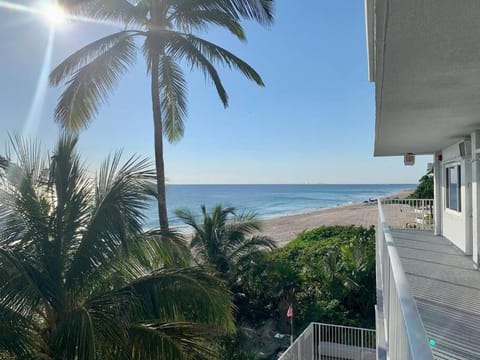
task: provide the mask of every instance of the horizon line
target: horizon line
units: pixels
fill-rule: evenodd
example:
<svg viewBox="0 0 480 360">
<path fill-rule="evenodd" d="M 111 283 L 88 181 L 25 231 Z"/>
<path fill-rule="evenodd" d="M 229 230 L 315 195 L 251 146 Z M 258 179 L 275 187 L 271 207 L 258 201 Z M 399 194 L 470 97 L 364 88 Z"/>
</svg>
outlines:
<svg viewBox="0 0 480 360">
<path fill-rule="evenodd" d="M 417 185 L 417 183 L 171 183 L 167 182 L 166 185 L 224 185 L 409 185 L 407 186 L 413 185 Z"/>
</svg>

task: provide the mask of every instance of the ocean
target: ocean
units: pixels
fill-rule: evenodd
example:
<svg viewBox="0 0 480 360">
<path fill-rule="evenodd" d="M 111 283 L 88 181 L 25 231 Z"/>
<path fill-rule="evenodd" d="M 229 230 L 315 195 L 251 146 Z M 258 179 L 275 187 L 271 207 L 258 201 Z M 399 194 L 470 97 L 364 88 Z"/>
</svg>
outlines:
<svg viewBox="0 0 480 360">
<path fill-rule="evenodd" d="M 208 210 L 218 204 L 226 205 L 235 207 L 239 212 L 248 211 L 256 213 L 260 219 L 265 219 L 285 215 L 304 213 L 316 210 L 365 201 L 373 198 L 387 196 L 408 189 L 416 188 L 416 184 L 355 184 L 347 185 L 323 184 L 285 185 L 167 185 L 167 201 L 170 226 L 175 227 L 183 225 L 179 219 L 175 217 L 174 210 L 181 208 L 187 208 L 200 216 L 200 206 L 204 203 Z M 158 227 L 157 206 L 153 201 L 147 213 L 146 228 Z"/>
</svg>

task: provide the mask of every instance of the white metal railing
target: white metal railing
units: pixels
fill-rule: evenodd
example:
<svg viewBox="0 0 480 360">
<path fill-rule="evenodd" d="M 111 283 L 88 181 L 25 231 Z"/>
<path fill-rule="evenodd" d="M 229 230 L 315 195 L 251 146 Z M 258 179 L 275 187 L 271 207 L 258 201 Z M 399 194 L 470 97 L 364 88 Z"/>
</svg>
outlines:
<svg viewBox="0 0 480 360">
<path fill-rule="evenodd" d="M 376 238 L 377 282 L 377 329 L 379 342 L 377 347 L 379 359 L 384 358 L 394 360 L 431 360 L 433 357 L 417 307 L 412 295 L 396 248 L 390 232 L 390 227 L 386 224 L 383 209 L 383 201 L 378 201 L 378 207 L 379 217 Z"/>
<path fill-rule="evenodd" d="M 383 211 L 387 222 L 391 228 L 398 229 L 407 229 L 430 230 L 434 229 L 434 199 L 381 199 L 380 201 L 383 206 Z"/>
<path fill-rule="evenodd" d="M 375 330 L 327 324 L 319 323 L 311 323 L 289 348 L 279 358 L 279 360 L 310 360 L 333 359 L 372 360 L 376 360 L 376 337 Z"/>
</svg>

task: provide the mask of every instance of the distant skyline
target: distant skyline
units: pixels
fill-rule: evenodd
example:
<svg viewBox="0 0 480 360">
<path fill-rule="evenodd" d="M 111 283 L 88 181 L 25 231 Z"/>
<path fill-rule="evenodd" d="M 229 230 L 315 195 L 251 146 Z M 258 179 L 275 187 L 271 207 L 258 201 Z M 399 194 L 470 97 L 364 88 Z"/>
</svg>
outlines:
<svg viewBox="0 0 480 360">
<path fill-rule="evenodd" d="M 306 0 L 302 2 L 277 0 L 276 22 L 269 30 L 252 23 L 244 23 L 248 42 L 241 43 L 226 32 L 212 29 L 204 36 L 228 49 L 252 65 L 263 77 L 266 87 L 261 89 L 234 71 L 220 68 L 220 73 L 230 97 L 230 108 L 224 109 L 211 84 L 205 83 L 203 75 L 186 69 L 189 94 L 189 117 L 184 138 L 176 144 L 166 146 L 165 153 L 167 179 L 170 184 L 271 184 L 276 183 L 413 184 L 424 174 L 432 156 L 417 157 L 415 167 L 404 167 L 402 158 L 373 158 L 374 122 L 374 85 L 368 82 L 363 2 Z M 48 87 L 46 77 L 51 69 L 67 56 L 93 40 L 118 30 L 110 26 L 70 22 L 52 31 L 43 19 L 37 15 L 0 8 L 0 73 L 2 92 L 0 99 L 0 154 L 10 134 L 14 132 L 38 138 L 48 148 L 52 147 L 59 131 L 53 120 L 53 112 L 60 90 Z M 135 153 L 153 160 L 153 129 L 148 80 L 143 58 L 138 57 L 135 68 L 124 76 L 111 97 L 88 128 L 80 133 L 80 151 L 93 171 L 110 152 L 123 148 L 125 158 Z M 17 2 L 17 4 L 38 6 L 38 2 Z M 51 49 L 51 59 L 46 54 Z"/>
</svg>

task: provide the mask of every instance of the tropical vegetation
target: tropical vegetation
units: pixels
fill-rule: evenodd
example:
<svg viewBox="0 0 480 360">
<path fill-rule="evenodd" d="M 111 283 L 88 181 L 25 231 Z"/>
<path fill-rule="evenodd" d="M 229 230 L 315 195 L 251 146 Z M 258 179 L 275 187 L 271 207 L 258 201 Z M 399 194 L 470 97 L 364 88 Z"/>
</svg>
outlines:
<svg viewBox="0 0 480 360">
<path fill-rule="evenodd" d="M 218 64 L 237 69 L 247 78 L 263 87 L 263 81 L 256 71 L 245 62 L 227 50 L 195 34 L 213 25 L 227 30 L 237 38 L 243 41 L 247 38 L 240 23 L 241 18 L 251 19 L 264 24 L 269 24 L 273 21 L 272 8 L 273 0 L 170 0 L 154 1 L 140 0 L 134 3 L 127 0 L 63 0 L 63 4 L 69 11 L 97 20 L 117 23 L 123 26 L 122 30 L 95 41 L 72 54 L 51 72 L 50 81 L 53 86 L 66 85 L 56 107 L 55 118 L 65 129 L 76 131 L 86 127 L 99 110 L 99 106 L 108 98 L 119 78 L 134 64 L 137 52 L 143 53 L 151 83 L 151 98 L 153 114 L 159 221 L 162 230 L 168 230 L 168 221 L 166 204 L 163 136 L 170 142 L 178 141 L 183 136 L 187 114 L 187 86 L 182 64 L 201 70 L 213 83 L 224 106 L 228 106 L 228 95 L 214 65 Z"/>
<path fill-rule="evenodd" d="M 44 156 L 39 145 L 14 138 L 8 155 L 0 158 L 0 358 L 5 359 L 183 359 L 218 358 L 216 336 L 234 331 L 230 293 L 225 288 L 223 282 L 210 271 L 199 267 L 191 267 L 188 249 L 182 239 L 174 234 L 154 230 L 144 233 L 142 226 L 155 175 L 147 161 L 133 157 L 122 164 L 118 153 L 108 157 L 93 180 L 76 152 L 77 137 L 61 136 L 51 157 Z"/>
<path fill-rule="evenodd" d="M 193 212 L 187 209 L 180 209 L 176 211 L 176 215 L 187 225 L 193 230 L 193 236 L 190 245 L 194 253 L 199 255 L 201 261 L 215 267 L 218 273 L 230 279 L 234 279 L 240 272 L 243 264 L 247 263 L 263 250 L 270 250 L 276 247 L 274 242 L 267 237 L 260 234 L 261 228 L 261 223 L 257 218 L 255 214 L 249 213 L 245 213 L 237 214 L 235 207 L 224 207 L 221 205 L 214 206 L 210 214 L 203 204 L 201 207 L 202 218 L 200 223 Z"/>
<path fill-rule="evenodd" d="M 190 247 L 197 261 L 201 264 L 208 264 L 216 269 L 219 275 L 226 283 L 231 292 L 238 288 L 234 285 L 242 278 L 246 266 L 255 260 L 260 255 L 276 248 L 275 241 L 265 236 L 261 235 L 262 223 L 255 214 L 247 212 L 238 213 L 234 207 L 219 205 L 213 207 L 209 213 L 205 205 L 201 205 L 201 215 L 197 216 L 190 209 L 180 209 L 175 212 L 178 218 L 182 220 L 192 231 Z M 221 348 L 222 359 L 235 360 L 244 360 L 258 358 L 249 346 L 249 340 L 245 330 L 242 326 L 238 326 L 235 333 L 226 334 L 218 339 L 218 343 Z M 235 304 L 244 297 L 243 293 L 232 292 Z M 240 314 L 236 312 L 236 317 L 241 318 Z"/>
<path fill-rule="evenodd" d="M 417 187 L 413 193 L 409 196 L 409 198 L 416 199 L 433 199 L 434 197 L 434 182 L 433 171 L 429 170 L 426 174 L 419 179 L 419 183 Z"/>
<path fill-rule="evenodd" d="M 294 305 L 296 328 L 300 332 L 308 323 L 313 321 L 361 327 L 374 327 L 375 281 L 375 232 L 373 227 L 367 228 L 352 226 L 327 226 L 304 232 L 284 247 L 272 251 L 259 254 L 242 272 L 242 276 L 231 291 L 244 293 L 243 301 L 235 303 L 239 309 L 239 323 L 260 324 L 273 315 L 280 321 L 281 330 L 288 331 L 286 313 L 289 303 Z"/>
</svg>

